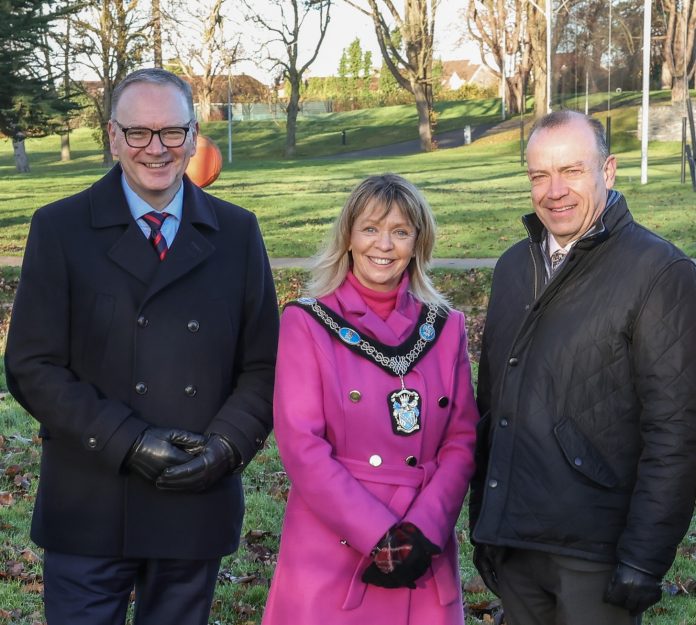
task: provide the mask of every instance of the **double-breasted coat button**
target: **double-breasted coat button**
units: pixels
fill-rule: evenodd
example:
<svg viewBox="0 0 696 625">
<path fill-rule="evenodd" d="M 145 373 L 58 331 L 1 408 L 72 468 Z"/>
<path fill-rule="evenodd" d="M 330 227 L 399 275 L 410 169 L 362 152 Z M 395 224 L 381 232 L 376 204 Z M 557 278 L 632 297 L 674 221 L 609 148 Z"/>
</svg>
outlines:
<svg viewBox="0 0 696 625">
<path fill-rule="evenodd" d="M 505 418 L 501 418 L 500 422 L 500 426 L 504 428 L 508 426 L 509 424 L 508 420 Z"/>
<path fill-rule="evenodd" d="M 415 456 L 411 455 L 405 459 L 405 463 L 409 466 L 414 467 L 417 465 L 417 459 Z"/>
<path fill-rule="evenodd" d="M 184 392 L 186 396 L 191 397 L 195 396 L 197 392 L 197 388 L 193 385 L 189 385 L 185 387 Z"/>
<path fill-rule="evenodd" d="M 576 457 L 575 459 L 574 457 L 574 462 L 575 466 L 582 466 L 583 462 L 582 458 L 578 457 Z"/>
<path fill-rule="evenodd" d="M 490 479 L 488 483 L 489 487 L 492 488 L 497 488 L 498 484 L 498 481 L 495 479 Z"/>
<path fill-rule="evenodd" d="M 147 393 L 148 389 L 147 385 L 143 382 L 137 382 L 135 386 L 135 390 L 137 394 L 143 395 Z"/>
<path fill-rule="evenodd" d="M 97 445 L 97 439 L 94 437 L 90 437 L 87 442 L 89 448 L 95 448 Z"/>
<path fill-rule="evenodd" d="M 142 316 L 139 316 L 137 320 L 137 324 L 139 327 L 144 328 L 148 326 L 149 325 L 149 321 L 146 317 L 141 315 Z"/>
<path fill-rule="evenodd" d="M 382 460 L 381 456 L 375 454 L 369 457 L 369 464 L 374 467 L 378 467 L 382 464 Z"/>
<path fill-rule="evenodd" d="M 518 365 L 519 361 L 518 358 L 513 356 L 509 360 L 509 365 L 513 367 Z"/>
<path fill-rule="evenodd" d="M 198 321 L 194 319 L 195 320 L 191 320 L 187 323 L 187 327 L 190 332 L 194 333 L 198 331 L 200 327 L 200 325 Z"/>
<path fill-rule="evenodd" d="M 351 390 L 349 393 L 349 397 L 351 401 L 355 403 L 356 402 L 360 401 L 361 397 L 361 395 L 360 391 L 356 390 Z"/>
<path fill-rule="evenodd" d="M 441 396 L 438 400 L 438 405 L 443 408 L 449 405 L 449 398 L 446 396 Z"/>
</svg>

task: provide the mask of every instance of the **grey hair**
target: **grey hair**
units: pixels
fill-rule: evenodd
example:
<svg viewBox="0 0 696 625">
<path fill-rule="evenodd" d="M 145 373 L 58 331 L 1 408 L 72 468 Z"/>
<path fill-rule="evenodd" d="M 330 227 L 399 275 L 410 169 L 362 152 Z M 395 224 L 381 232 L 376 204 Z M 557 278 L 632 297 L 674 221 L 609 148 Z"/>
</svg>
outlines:
<svg viewBox="0 0 696 625">
<path fill-rule="evenodd" d="M 587 123 L 593 132 L 599 157 L 600 167 L 610 155 L 606 137 L 606 131 L 601 121 L 595 118 L 573 110 L 565 109 L 552 112 L 542 117 L 535 122 L 529 134 L 528 143 L 536 131 L 547 128 L 557 128 L 568 124 L 577 119 L 582 119 Z"/>
<path fill-rule="evenodd" d="M 424 304 L 435 304 L 449 310 L 450 305 L 445 297 L 435 289 L 427 273 L 435 242 L 436 226 L 432 209 L 417 187 L 402 177 L 392 173 L 367 177 L 352 190 L 333 226 L 325 245 L 313 259 L 310 279 L 306 289 L 308 296 L 319 297 L 331 293 L 342 284 L 351 265 L 352 258 L 349 249 L 352 229 L 356 221 L 370 204 L 382 208 L 384 217 L 397 206 L 416 229 L 416 239 L 414 245 L 414 255 L 407 268 L 410 278 L 410 292 Z"/>
<path fill-rule="evenodd" d="M 132 84 L 140 83 L 144 83 L 160 85 L 172 85 L 178 89 L 185 98 L 189 112 L 189 116 L 191 120 L 195 120 L 195 112 L 192 91 L 190 84 L 171 72 L 160 68 L 144 68 L 133 72 L 126 76 L 115 88 L 112 94 L 111 107 L 111 118 L 114 119 L 119 101 L 125 89 Z"/>
</svg>

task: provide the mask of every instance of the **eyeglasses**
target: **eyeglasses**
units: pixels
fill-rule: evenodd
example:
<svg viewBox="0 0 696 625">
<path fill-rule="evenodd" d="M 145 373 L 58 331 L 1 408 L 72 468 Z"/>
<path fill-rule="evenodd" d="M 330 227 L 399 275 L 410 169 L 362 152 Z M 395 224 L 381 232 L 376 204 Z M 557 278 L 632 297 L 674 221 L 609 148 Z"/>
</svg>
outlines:
<svg viewBox="0 0 696 625">
<path fill-rule="evenodd" d="M 114 123 L 120 128 L 123 133 L 128 146 L 134 148 L 144 148 L 150 145 L 154 135 L 158 135 L 160 141 L 164 147 L 171 148 L 176 148 L 181 147 L 184 143 L 188 134 L 192 120 L 188 121 L 186 126 L 176 127 L 167 127 L 157 130 L 141 127 L 125 127 L 114 119 Z"/>
</svg>

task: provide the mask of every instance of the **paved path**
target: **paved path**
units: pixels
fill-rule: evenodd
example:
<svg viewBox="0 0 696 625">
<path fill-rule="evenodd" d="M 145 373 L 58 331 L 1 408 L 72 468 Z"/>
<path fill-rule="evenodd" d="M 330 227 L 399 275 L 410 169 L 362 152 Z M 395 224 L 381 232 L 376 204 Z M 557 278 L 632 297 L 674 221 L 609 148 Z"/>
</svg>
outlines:
<svg viewBox="0 0 696 625">
<path fill-rule="evenodd" d="M 321 159 L 349 159 L 374 158 L 416 154 L 421 152 L 419 139 L 407 141 L 370 148 L 352 151 L 321 157 Z M 445 149 L 464 146 L 464 128 L 438 133 L 434 137 L 437 143 L 438 149 Z M 471 141 L 474 141 L 493 128 L 494 124 L 484 124 L 471 127 Z"/>
<path fill-rule="evenodd" d="M 489 258 L 476 258 L 472 259 L 435 259 L 432 266 L 437 267 L 459 269 L 468 269 L 475 268 L 494 267 L 497 259 Z M 271 258 L 271 264 L 273 268 L 308 268 L 310 261 L 308 258 Z M 0 266 L 21 266 L 22 257 L 18 256 L 0 256 Z"/>
</svg>

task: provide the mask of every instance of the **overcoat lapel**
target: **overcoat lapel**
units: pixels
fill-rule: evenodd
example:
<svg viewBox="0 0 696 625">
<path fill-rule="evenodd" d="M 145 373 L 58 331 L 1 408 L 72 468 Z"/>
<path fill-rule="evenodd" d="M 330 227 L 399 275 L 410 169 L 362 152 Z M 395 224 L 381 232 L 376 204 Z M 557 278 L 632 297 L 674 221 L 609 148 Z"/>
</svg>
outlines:
<svg viewBox="0 0 696 625">
<path fill-rule="evenodd" d="M 214 253 L 216 248 L 197 226 L 201 225 L 213 230 L 219 230 L 217 218 L 204 193 L 184 177 L 184 202 L 182 218 L 182 222 L 172 245 L 169 250 L 165 259 L 160 265 L 151 282 L 145 297 L 145 301 L 172 283 L 188 273 L 207 259 Z"/>
<path fill-rule="evenodd" d="M 90 190 L 90 200 L 92 227 L 103 228 L 118 226 L 127 226 L 122 234 L 107 252 L 110 259 L 123 269 L 148 286 L 145 301 L 170 284 L 186 274 L 209 257 L 215 250 L 215 246 L 200 232 L 195 224 L 200 224 L 214 230 L 219 230 L 217 218 L 204 193 L 184 176 L 184 201 L 182 221 L 174 241 L 164 261 L 160 263 L 152 247 L 131 215 L 121 185 L 122 168 L 117 163 L 108 174 L 94 184 Z M 114 198 L 108 202 L 102 202 L 98 199 L 103 197 Z"/>
</svg>

